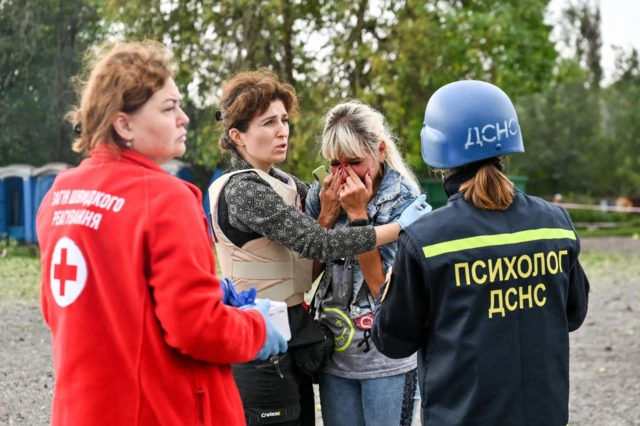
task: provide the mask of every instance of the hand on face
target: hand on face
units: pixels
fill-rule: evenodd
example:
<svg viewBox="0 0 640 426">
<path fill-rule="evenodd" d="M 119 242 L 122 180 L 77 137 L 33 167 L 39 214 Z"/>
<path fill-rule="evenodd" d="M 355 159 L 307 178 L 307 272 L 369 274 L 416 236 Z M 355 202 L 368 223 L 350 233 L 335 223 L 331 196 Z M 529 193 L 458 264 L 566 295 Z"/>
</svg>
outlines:
<svg viewBox="0 0 640 426">
<path fill-rule="evenodd" d="M 373 192 L 373 183 L 369 172 L 365 173 L 364 183 L 352 169 L 348 164 L 344 168 L 348 175 L 340 191 L 340 203 L 351 219 L 367 218 L 366 207 L 372 196 Z"/>
<path fill-rule="evenodd" d="M 339 216 L 341 211 L 341 205 L 339 195 L 342 184 L 342 174 L 338 171 L 337 173 L 328 175 L 323 182 L 323 187 L 319 194 L 321 209 L 320 216 L 330 224 L 333 225 Z"/>
</svg>

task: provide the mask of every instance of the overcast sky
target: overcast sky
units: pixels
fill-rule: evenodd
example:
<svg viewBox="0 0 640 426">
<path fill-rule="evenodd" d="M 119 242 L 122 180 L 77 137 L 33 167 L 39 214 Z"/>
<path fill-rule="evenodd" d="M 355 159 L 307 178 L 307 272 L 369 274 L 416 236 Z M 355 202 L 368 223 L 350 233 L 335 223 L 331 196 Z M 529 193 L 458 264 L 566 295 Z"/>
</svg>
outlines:
<svg viewBox="0 0 640 426">
<path fill-rule="evenodd" d="M 602 57 L 602 64 L 605 74 L 605 84 L 609 82 L 613 70 L 615 57 L 614 52 L 611 46 L 616 45 L 629 49 L 634 47 L 640 51 L 640 0 L 600 0 L 601 13 L 602 17 L 602 36 L 603 40 Z M 563 7 L 567 5 L 570 0 L 552 0 L 550 5 L 551 19 L 557 19 Z M 549 21 L 553 23 L 557 21 Z"/>
</svg>

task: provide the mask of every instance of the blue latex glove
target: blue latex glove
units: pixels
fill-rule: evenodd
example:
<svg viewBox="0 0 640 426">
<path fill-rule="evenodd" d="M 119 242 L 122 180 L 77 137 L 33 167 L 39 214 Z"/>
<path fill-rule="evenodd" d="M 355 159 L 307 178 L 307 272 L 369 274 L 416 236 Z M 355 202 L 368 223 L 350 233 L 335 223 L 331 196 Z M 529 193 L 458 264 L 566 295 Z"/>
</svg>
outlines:
<svg viewBox="0 0 640 426">
<path fill-rule="evenodd" d="M 262 348 L 254 359 L 257 360 L 266 360 L 273 356 L 286 352 L 288 348 L 287 342 L 277 329 L 275 327 L 270 319 L 268 314 L 270 305 L 270 301 L 266 298 L 255 305 L 247 305 L 242 307 L 243 310 L 250 309 L 257 309 L 262 315 L 266 324 L 266 339 Z"/>
<path fill-rule="evenodd" d="M 232 281 L 228 278 L 223 278 L 220 282 L 223 293 L 223 303 L 229 306 L 240 307 L 246 305 L 253 305 L 257 295 L 257 291 L 255 287 L 251 287 L 249 290 L 238 293 L 236 288 Z"/>
<path fill-rule="evenodd" d="M 419 219 L 426 214 L 432 211 L 432 207 L 426 202 L 426 194 L 423 194 L 419 197 L 401 213 L 400 218 L 397 220 L 402 229 L 404 229 Z"/>
</svg>

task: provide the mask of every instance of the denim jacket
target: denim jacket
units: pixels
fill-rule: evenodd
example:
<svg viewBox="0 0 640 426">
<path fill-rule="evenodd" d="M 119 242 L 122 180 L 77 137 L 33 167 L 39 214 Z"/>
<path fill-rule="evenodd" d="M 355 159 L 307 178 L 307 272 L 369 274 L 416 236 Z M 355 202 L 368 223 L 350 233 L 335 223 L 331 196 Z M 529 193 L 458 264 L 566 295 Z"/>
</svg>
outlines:
<svg viewBox="0 0 640 426">
<path fill-rule="evenodd" d="M 404 178 L 395 170 L 388 166 L 385 175 L 373 199 L 367 205 L 368 218 L 374 226 L 387 224 L 396 221 L 405 208 L 411 204 L 420 194 L 419 190 L 411 182 Z M 364 276 L 360 268 L 356 256 L 351 256 L 344 259 L 344 268 L 353 268 L 353 293 L 354 297 L 350 306 L 350 317 L 354 319 L 375 311 L 377 301 L 373 297 L 364 281 Z M 305 212 L 310 216 L 317 219 L 321 209 L 319 194 L 321 188 L 319 182 L 314 182 L 307 195 Z M 382 257 L 384 275 L 386 274 L 393 263 L 397 248 L 397 242 L 392 242 L 378 247 Z M 331 282 L 331 273 L 326 273 L 332 270 L 332 262 L 328 262 L 325 269 L 325 273 L 316 293 L 316 308 L 319 308 Z M 350 224 L 347 215 L 343 212 L 334 225 L 334 228 L 346 227 Z"/>
</svg>

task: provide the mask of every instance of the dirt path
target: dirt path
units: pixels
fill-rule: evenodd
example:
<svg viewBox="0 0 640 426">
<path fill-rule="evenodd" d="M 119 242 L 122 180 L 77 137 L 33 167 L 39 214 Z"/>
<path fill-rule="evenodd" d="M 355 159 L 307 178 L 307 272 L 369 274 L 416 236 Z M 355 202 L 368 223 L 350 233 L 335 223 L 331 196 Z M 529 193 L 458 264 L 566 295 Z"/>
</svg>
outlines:
<svg viewBox="0 0 640 426">
<path fill-rule="evenodd" d="M 609 238 L 605 239 L 585 239 L 582 244 L 586 269 L 592 284 L 589 313 L 584 326 L 571 336 L 571 380 L 570 425 L 575 426 L 640 426 L 640 240 Z M 31 304 L 0 301 L 0 405 L 0 424 L 39 426 L 48 425 L 53 380 L 49 333 L 42 321 L 39 306 Z"/>
<path fill-rule="evenodd" d="M 49 332 L 42 320 L 39 306 L 1 302 L 0 307 L 0 364 L 0 424 L 37 426 L 48 424 L 53 384 L 53 374 Z"/>
<path fill-rule="evenodd" d="M 604 239 L 585 239 L 581 246 L 586 259 L 599 253 L 621 253 L 617 262 L 605 261 L 601 263 L 593 259 L 586 269 L 591 285 L 589 313 L 583 327 L 571 335 L 571 379 L 570 422 L 571 426 L 630 426 L 640 425 L 640 241 L 629 238 L 608 238 Z"/>
</svg>

